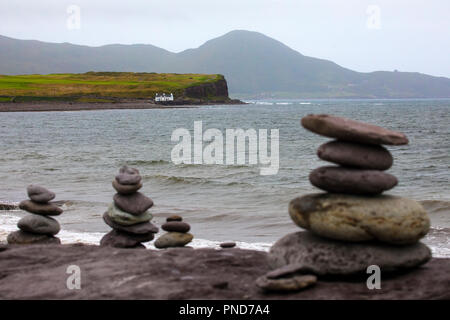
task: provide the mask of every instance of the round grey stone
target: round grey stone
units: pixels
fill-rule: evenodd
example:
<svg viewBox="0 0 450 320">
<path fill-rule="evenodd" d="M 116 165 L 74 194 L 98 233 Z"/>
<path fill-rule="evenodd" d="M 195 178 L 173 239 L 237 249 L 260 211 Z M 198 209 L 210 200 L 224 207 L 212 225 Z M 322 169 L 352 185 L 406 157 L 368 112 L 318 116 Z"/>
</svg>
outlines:
<svg viewBox="0 0 450 320">
<path fill-rule="evenodd" d="M 349 243 L 321 238 L 309 232 L 295 232 L 287 235 L 277 241 L 270 249 L 268 260 L 270 266 L 274 269 L 286 266 L 292 264 L 296 265 L 296 272 L 305 273 L 312 273 L 318 275 L 349 275 L 365 273 L 368 267 L 372 265 L 376 265 L 380 267 L 381 272 L 390 272 L 413 268 L 423 264 L 431 259 L 431 251 L 427 246 L 419 242 L 411 245 L 403 246 L 395 246 L 383 244 L 369 243 Z"/>
<path fill-rule="evenodd" d="M 142 242 L 137 239 L 126 234 L 116 230 L 112 230 L 104 236 L 103 237 L 100 242 L 100 246 L 108 246 L 120 248 L 132 248 L 137 246 Z"/>
<path fill-rule="evenodd" d="M 36 202 L 41 203 L 46 203 L 54 199 L 56 194 L 52 192 L 41 186 L 35 185 L 29 185 L 27 188 L 27 193 L 30 199 Z"/>
<path fill-rule="evenodd" d="M 157 239 L 154 244 L 156 248 L 162 249 L 163 248 L 176 247 L 180 247 L 184 246 L 193 240 L 193 235 L 189 233 L 171 232 L 167 232 L 169 233 L 164 234 Z"/>
<path fill-rule="evenodd" d="M 30 214 L 20 219 L 17 225 L 20 230 L 24 231 L 39 234 L 56 235 L 60 230 L 60 224 L 53 218 L 40 215 Z"/>
<path fill-rule="evenodd" d="M 289 213 L 291 218 L 299 227 L 307 229 L 320 236 L 338 240 L 355 242 L 375 240 L 398 245 L 415 243 L 429 232 L 430 220 L 423 206 L 416 201 L 409 199 L 391 195 L 367 196 L 358 196 L 341 194 L 317 193 L 305 195 L 294 199 L 289 203 Z"/>
<path fill-rule="evenodd" d="M 60 244 L 61 242 L 59 238 L 47 235 L 41 234 L 37 234 L 26 232 L 20 230 L 11 233 L 8 235 L 7 240 L 8 244 Z"/>
<path fill-rule="evenodd" d="M 119 184 L 126 185 L 135 185 L 140 183 L 142 178 L 139 173 L 140 172 L 136 169 L 127 167 L 128 166 L 124 166 L 119 170 L 119 174 L 116 177 L 116 179 Z"/>
</svg>

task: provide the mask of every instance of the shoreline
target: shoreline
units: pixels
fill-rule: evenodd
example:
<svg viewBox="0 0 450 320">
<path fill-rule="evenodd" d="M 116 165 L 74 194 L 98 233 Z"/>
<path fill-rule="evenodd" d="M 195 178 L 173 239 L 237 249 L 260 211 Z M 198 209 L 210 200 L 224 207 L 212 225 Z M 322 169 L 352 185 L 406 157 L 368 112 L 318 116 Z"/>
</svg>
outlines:
<svg viewBox="0 0 450 320">
<path fill-rule="evenodd" d="M 140 100 L 131 100 L 116 102 L 81 102 L 59 101 L 43 101 L 21 102 L 0 102 L 0 112 L 39 112 L 62 111 L 83 111 L 106 110 L 120 110 L 143 109 L 180 109 L 197 108 L 204 105 L 228 105 L 247 104 L 239 100 L 231 100 L 227 102 L 192 102 L 180 104 L 156 104 L 151 102 Z"/>
<path fill-rule="evenodd" d="M 171 105 L 169 106 L 140 101 L 129 102 L 95 103 L 71 102 L 66 102 L 63 101 L 59 102 L 18 102 L 13 103 L 9 102 L 4 103 L 0 103 L 0 112 L 38 112 L 61 111 L 83 111 L 106 110 L 136 109 L 165 109 L 172 108 L 196 108 L 196 106 L 184 105 Z"/>
</svg>

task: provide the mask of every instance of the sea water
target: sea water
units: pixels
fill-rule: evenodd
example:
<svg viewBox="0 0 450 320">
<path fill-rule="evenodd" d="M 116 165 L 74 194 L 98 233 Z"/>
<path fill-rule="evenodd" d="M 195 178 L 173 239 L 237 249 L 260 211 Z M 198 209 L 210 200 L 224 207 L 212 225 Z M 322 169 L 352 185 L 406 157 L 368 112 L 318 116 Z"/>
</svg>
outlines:
<svg viewBox="0 0 450 320">
<path fill-rule="evenodd" d="M 327 113 L 371 123 L 405 133 L 411 142 L 405 146 L 387 146 L 394 157 L 394 165 L 388 172 L 398 177 L 399 184 L 390 194 L 408 197 L 421 201 L 430 214 L 433 230 L 424 241 L 433 247 L 435 255 L 450 256 L 450 138 L 450 100 L 266 100 L 252 101 L 245 105 L 222 105 L 180 109 L 116 110 L 57 112 L 0 113 L 0 202 L 17 202 L 26 198 L 26 185 L 33 183 L 45 186 L 57 194 L 56 200 L 65 200 L 64 213 L 58 217 L 63 229 L 59 235 L 64 242 L 78 242 L 97 243 L 103 234 L 110 230 L 101 218 L 114 194 L 111 182 L 121 165 L 139 168 L 144 184 L 141 192 L 152 198 L 155 204 L 150 210 L 154 215 L 153 222 L 160 226 L 169 214 L 180 214 L 188 222 L 195 237 L 194 246 L 216 246 L 220 241 L 236 240 L 241 247 L 267 250 L 273 242 L 290 232 L 298 230 L 289 217 L 286 207 L 292 198 L 305 194 L 320 191 L 309 184 L 308 175 L 315 168 L 327 164 L 315 155 L 320 144 L 330 140 L 307 131 L 300 126 L 300 119 L 307 114 Z M 260 166 L 247 164 L 233 165 L 175 164 L 171 161 L 171 152 L 176 143 L 171 141 L 172 132 L 179 127 L 193 130 L 194 121 L 202 121 L 204 130 L 215 128 L 223 132 L 227 129 L 279 129 L 279 169 L 276 175 L 260 176 Z M 4 240 L 6 233 L 16 229 L 17 220 L 25 214 L 18 210 L 0 212 L 0 240 Z"/>
</svg>

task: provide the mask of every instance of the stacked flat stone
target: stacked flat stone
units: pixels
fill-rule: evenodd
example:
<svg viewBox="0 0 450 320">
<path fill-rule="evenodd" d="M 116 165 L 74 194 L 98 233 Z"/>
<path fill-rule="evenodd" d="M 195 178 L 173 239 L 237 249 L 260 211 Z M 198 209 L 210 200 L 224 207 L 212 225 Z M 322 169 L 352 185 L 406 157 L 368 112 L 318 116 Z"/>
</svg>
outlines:
<svg viewBox="0 0 450 320">
<path fill-rule="evenodd" d="M 160 227 L 167 232 L 158 238 L 154 243 L 155 247 L 160 249 L 174 247 L 183 247 L 187 244 L 192 241 L 193 237 L 192 233 L 188 233 L 190 229 L 190 225 L 182 221 L 182 217 L 175 215 L 166 218 L 166 223 Z"/>
<path fill-rule="evenodd" d="M 103 216 L 103 221 L 113 229 L 102 238 L 100 242 L 100 246 L 110 246 L 120 248 L 146 248 L 142 243 L 150 241 L 154 239 L 154 234 L 158 232 L 158 228 L 150 222 L 153 216 L 148 210 L 153 206 L 153 201 L 138 191 L 142 186 L 142 178 L 137 169 L 131 168 L 125 166 L 120 169 L 118 174 L 113 181 L 112 184 L 117 193 L 113 196 L 113 201 Z"/>
<path fill-rule="evenodd" d="M 345 275 L 365 273 L 369 265 L 378 265 L 382 272 L 411 268 L 427 262 L 431 257 L 431 249 L 418 241 L 429 232 L 430 221 L 424 208 L 416 201 L 401 197 L 381 194 L 397 185 L 397 178 L 384 172 L 392 166 L 393 159 L 389 151 L 381 145 L 404 145 L 409 142 L 404 134 L 369 124 L 330 115 L 308 115 L 301 120 L 303 127 L 315 133 L 336 139 L 320 146 L 317 153 L 319 158 L 337 164 L 337 166 L 325 166 L 312 171 L 309 178 L 313 185 L 328 192 L 305 195 L 294 199 L 289 203 L 289 214 L 295 224 L 304 229 L 309 230 L 289 234 L 277 241 L 272 247 L 269 254 L 269 262 L 274 271 L 258 280 L 262 288 L 268 288 L 268 282 L 272 285 L 288 282 L 292 287 L 302 281 L 293 279 L 300 274 L 311 273 L 316 276 L 329 275 Z"/>
<path fill-rule="evenodd" d="M 27 188 L 27 193 L 30 198 L 19 203 L 19 208 L 30 213 L 32 213 L 20 219 L 17 225 L 20 230 L 10 233 L 7 238 L 7 242 L 10 244 L 59 244 L 61 243 L 60 239 L 54 236 L 60 231 L 60 223 L 50 216 L 59 216 L 64 211 L 50 201 L 55 198 L 55 193 L 52 192 L 43 187 L 36 185 L 29 185 Z"/>
</svg>

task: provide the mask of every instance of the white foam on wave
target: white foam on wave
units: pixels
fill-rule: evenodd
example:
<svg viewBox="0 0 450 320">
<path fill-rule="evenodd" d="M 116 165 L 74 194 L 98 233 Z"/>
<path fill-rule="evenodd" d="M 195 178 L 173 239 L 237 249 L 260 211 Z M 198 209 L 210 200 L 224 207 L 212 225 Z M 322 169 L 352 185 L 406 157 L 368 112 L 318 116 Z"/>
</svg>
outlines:
<svg viewBox="0 0 450 320">
<path fill-rule="evenodd" d="M 56 237 L 60 238 L 62 244 L 80 243 L 96 245 L 99 245 L 101 239 L 105 233 L 99 232 L 81 232 L 66 230 L 61 230 Z M 18 230 L 17 223 L 21 218 L 7 213 L 0 215 L 0 242 L 6 241 L 7 236 L 11 232 Z M 238 248 L 262 251 L 268 251 L 273 243 L 251 243 L 235 241 Z M 215 241 L 203 239 L 195 239 L 188 245 L 194 248 L 219 248 L 219 246 L 222 241 Z M 153 242 L 145 244 L 147 248 L 155 249 Z"/>
<path fill-rule="evenodd" d="M 421 241 L 431 248 L 433 257 L 446 258 L 450 258 L 450 237 L 440 237 L 439 234 L 443 229 L 437 228 L 433 228 L 429 234 L 423 239 Z M 80 243 L 96 245 L 99 245 L 101 239 L 105 233 L 97 232 L 81 232 L 66 230 L 61 230 L 57 235 L 63 244 Z M 8 234 L 19 229 L 16 226 L 20 218 L 14 215 L 6 213 L 7 214 L 0 214 L 0 242 L 5 242 Z M 262 251 L 268 252 L 273 243 L 258 242 L 254 243 L 235 241 L 237 247 L 244 249 Z M 194 248 L 219 248 L 219 245 L 224 241 L 217 241 L 202 239 L 195 239 L 188 245 Z M 155 249 L 153 242 L 145 244 L 147 248 Z"/>
</svg>

